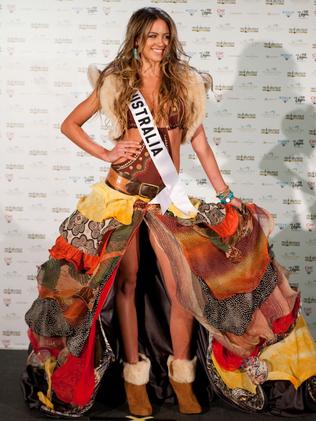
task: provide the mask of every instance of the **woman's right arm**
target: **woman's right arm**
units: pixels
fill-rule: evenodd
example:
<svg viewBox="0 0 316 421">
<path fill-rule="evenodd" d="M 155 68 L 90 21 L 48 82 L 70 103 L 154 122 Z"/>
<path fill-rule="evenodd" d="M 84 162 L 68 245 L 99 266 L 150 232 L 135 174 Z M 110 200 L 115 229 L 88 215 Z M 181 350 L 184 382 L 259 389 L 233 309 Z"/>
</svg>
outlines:
<svg viewBox="0 0 316 421">
<path fill-rule="evenodd" d="M 89 97 L 76 106 L 73 110 L 62 123 L 60 128 L 61 132 L 82 149 L 93 156 L 107 162 L 113 162 L 121 158 L 132 159 L 135 153 L 137 153 L 139 146 L 139 142 L 131 141 L 124 141 L 118 142 L 112 150 L 109 150 L 95 143 L 81 127 L 89 119 L 98 111 L 98 105 L 96 90 L 94 90 Z"/>
</svg>

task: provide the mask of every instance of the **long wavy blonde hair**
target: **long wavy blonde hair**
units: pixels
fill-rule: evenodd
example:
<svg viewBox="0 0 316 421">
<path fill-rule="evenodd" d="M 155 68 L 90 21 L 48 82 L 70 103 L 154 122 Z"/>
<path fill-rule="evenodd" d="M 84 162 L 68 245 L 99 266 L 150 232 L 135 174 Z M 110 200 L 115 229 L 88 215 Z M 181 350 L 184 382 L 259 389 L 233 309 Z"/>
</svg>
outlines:
<svg viewBox="0 0 316 421">
<path fill-rule="evenodd" d="M 141 88 L 141 60 L 135 58 L 133 54 L 133 48 L 137 48 L 141 59 L 141 53 L 151 27 L 155 20 L 161 19 L 167 24 L 170 34 L 169 44 L 160 64 L 162 72 L 162 80 L 158 96 L 158 102 L 159 106 L 153 113 L 156 122 L 164 121 L 168 121 L 168 115 L 170 108 L 179 113 L 180 125 L 185 128 L 188 119 L 187 115 L 188 111 L 185 106 L 187 95 L 186 85 L 188 72 L 194 68 L 188 64 L 189 57 L 184 51 L 178 38 L 176 26 L 172 18 L 163 9 L 152 7 L 144 7 L 134 12 L 128 23 L 125 38 L 115 59 L 106 66 L 99 76 L 96 87 L 97 97 L 99 98 L 100 89 L 104 80 L 109 74 L 113 74 L 119 77 L 122 84 L 122 88 L 115 106 L 117 113 L 118 120 L 124 132 L 127 130 L 127 115 L 128 107 L 132 94 L 137 90 Z M 100 98 L 99 100 L 98 109 L 101 110 Z"/>
</svg>

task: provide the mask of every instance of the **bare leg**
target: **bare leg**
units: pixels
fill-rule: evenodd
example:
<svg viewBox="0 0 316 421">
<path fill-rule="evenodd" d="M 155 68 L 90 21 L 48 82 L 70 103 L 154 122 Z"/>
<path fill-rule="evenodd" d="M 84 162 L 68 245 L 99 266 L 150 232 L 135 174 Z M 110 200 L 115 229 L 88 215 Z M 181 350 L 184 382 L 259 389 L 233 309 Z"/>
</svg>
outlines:
<svg viewBox="0 0 316 421">
<path fill-rule="evenodd" d="M 196 414 L 201 413 L 202 409 L 193 391 L 193 382 L 195 378 L 196 366 L 196 356 L 191 361 L 190 348 L 194 320 L 192 315 L 181 306 L 176 296 L 176 282 L 174 278 L 169 260 L 165 252 L 159 245 L 152 232 L 150 232 L 149 237 L 161 268 L 165 283 L 166 288 L 171 302 L 170 317 L 170 330 L 173 349 L 173 356 L 170 355 L 167 362 L 168 367 L 169 381 L 177 397 L 180 412 L 186 414 Z"/>
<path fill-rule="evenodd" d="M 171 302 L 170 323 L 170 331 L 173 349 L 174 359 L 184 359 L 188 360 L 191 358 L 190 353 L 190 347 L 194 320 L 192 315 L 181 306 L 176 296 L 176 282 L 173 276 L 169 260 L 163 249 L 159 246 L 153 234 L 149 232 L 150 241 L 159 263 L 164 279 L 166 288 Z"/>
<path fill-rule="evenodd" d="M 118 270 L 117 279 L 116 304 L 118 317 L 125 355 L 125 361 L 132 364 L 138 362 L 138 336 L 137 317 L 135 301 L 135 293 L 139 260 L 139 231 L 137 231 L 123 257 Z"/>
</svg>

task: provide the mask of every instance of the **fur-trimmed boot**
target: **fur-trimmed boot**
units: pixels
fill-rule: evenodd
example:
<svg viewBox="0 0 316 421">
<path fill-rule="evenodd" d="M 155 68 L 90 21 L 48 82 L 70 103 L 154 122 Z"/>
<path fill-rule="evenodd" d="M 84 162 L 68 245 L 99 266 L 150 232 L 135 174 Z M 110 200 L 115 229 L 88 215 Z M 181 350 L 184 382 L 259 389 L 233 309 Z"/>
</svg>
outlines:
<svg viewBox="0 0 316 421">
<path fill-rule="evenodd" d="M 147 384 L 149 380 L 150 365 L 150 361 L 144 354 L 139 354 L 140 360 L 136 363 L 132 364 L 128 363 L 124 363 L 123 373 L 125 390 L 128 404 L 129 410 L 132 415 L 139 416 L 147 416 L 152 414 L 152 407 L 149 400 L 146 388 L 146 384 Z"/>
<path fill-rule="evenodd" d="M 174 357 L 170 355 L 167 361 L 168 368 L 169 378 L 170 383 L 177 397 L 178 402 L 179 406 L 179 411 L 184 414 L 197 414 L 202 412 L 202 409 L 193 391 L 192 386 L 194 379 L 195 381 L 196 364 L 197 358 L 195 357 L 191 360 L 174 359 Z"/>
</svg>

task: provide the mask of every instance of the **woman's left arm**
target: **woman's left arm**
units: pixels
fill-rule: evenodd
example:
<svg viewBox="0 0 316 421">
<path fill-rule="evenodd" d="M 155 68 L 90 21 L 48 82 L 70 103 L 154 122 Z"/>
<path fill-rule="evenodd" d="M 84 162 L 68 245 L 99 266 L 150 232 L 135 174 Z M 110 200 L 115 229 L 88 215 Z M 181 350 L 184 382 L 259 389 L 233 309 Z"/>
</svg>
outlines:
<svg viewBox="0 0 316 421">
<path fill-rule="evenodd" d="M 224 191 L 227 187 L 219 168 L 215 157 L 213 152 L 207 140 L 206 134 L 203 125 L 201 124 L 196 131 L 191 141 L 193 149 L 197 155 L 200 162 L 206 174 L 214 189 L 218 193 Z M 241 202 L 238 198 L 233 198 L 231 202 L 234 206 L 241 207 Z"/>
</svg>

